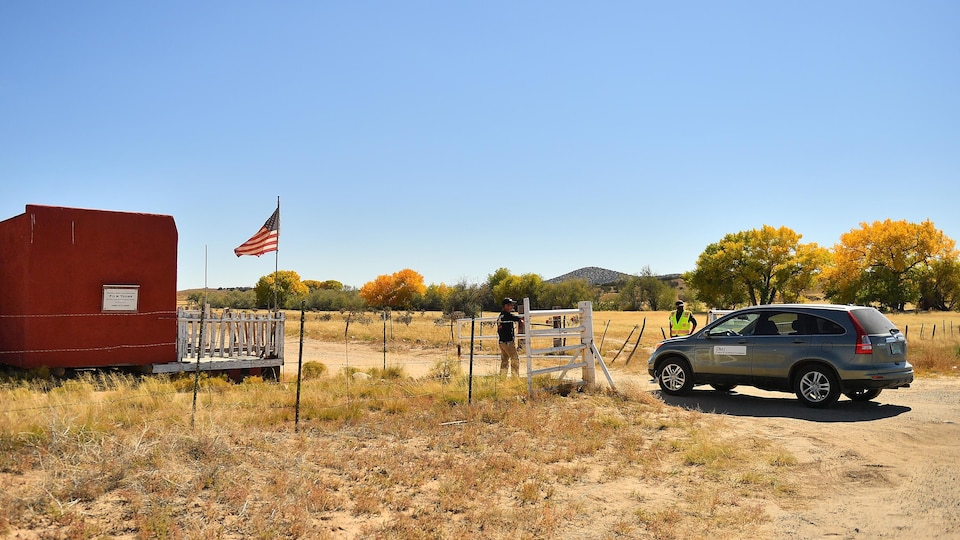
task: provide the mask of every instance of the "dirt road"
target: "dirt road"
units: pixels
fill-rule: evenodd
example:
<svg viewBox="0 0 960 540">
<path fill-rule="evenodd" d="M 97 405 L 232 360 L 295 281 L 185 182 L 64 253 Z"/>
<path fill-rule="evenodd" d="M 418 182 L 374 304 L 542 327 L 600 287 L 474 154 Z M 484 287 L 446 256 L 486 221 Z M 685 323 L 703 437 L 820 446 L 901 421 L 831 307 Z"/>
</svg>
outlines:
<svg viewBox="0 0 960 540">
<path fill-rule="evenodd" d="M 804 487 L 801 502 L 796 508 L 769 508 L 774 521 L 766 528 L 770 538 L 790 539 L 853 538 L 960 538 L 960 378 L 920 378 L 911 388 L 883 392 L 874 402 L 856 403 L 843 398 L 828 410 L 809 409 L 800 405 L 793 395 L 739 387 L 725 396 L 705 389 L 683 398 L 662 397 L 668 404 L 725 416 L 725 424 L 745 434 L 762 434 L 788 449 L 798 460 Z M 649 391 L 656 391 L 655 386 L 649 382 Z"/>
</svg>

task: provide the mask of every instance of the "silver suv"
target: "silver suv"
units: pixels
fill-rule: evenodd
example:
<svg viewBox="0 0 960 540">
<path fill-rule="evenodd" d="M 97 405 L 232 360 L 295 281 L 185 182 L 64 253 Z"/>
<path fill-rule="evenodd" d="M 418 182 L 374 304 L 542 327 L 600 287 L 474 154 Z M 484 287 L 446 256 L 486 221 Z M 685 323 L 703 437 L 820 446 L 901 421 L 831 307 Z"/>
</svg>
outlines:
<svg viewBox="0 0 960 540">
<path fill-rule="evenodd" d="M 648 362 L 648 371 L 667 395 L 681 395 L 688 392 L 696 385 L 709 384 L 717 391 L 728 391 L 739 385 L 753 386 L 764 390 L 794 392 L 803 404 L 817 408 L 828 407 L 837 401 L 841 393 L 855 401 L 867 401 L 876 398 L 883 389 L 909 387 L 914 377 L 912 365 L 906 360 L 907 344 L 905 337 L 888 318 L 874 308 L 859 306 L 796 304 L 754 306 L 734 311 L 711 323 L 692 335 L 660 341 Z"/>
</svg>

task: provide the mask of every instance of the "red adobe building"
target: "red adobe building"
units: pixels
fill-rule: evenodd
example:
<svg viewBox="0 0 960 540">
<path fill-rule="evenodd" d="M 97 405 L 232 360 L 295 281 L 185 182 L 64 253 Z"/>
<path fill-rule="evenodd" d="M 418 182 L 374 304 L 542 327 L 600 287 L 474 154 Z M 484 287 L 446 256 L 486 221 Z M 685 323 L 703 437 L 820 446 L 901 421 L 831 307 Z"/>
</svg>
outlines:
<svg viewBox="0 0 960 540">
<path fill-rule="evenodd" d="M 115 366 L 144 366 L 177 361 L 176 275 L 178 234 L 173 216 L 32 205 L 26 205 L 25 213 L 0 222 L 0 363 L 20 368 L 85 368 Z"/>
</svg>

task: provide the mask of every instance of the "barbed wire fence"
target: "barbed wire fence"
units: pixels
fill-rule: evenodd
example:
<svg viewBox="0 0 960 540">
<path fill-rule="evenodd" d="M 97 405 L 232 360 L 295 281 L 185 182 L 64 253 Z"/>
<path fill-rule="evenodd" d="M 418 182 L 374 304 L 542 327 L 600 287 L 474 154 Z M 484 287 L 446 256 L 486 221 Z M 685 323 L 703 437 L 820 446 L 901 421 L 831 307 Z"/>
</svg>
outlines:
<svg viewBox="0 0 960 540">
<path fill-rule="evenodd" d="M 452 403 L 470 403 L 477 395 L 492 399 L 521 399 L 528 393 L 522 385 L 511 384 L 498 376 L 499 360 L 493 357 L 473 373 L 476 377 L 468 380 L 464 368 L 477 368 L 472 364 L 464 366 L 465 358 L 451 340 L 444 349 L 443 356 L 427 376 L 416 378 L 404 376 L 374 378 L 354 377 L 358 373 L 364 373 L 360 366 L 349 364 L 349 351 L 351 344 L 347 338 L 349 322 L 344 323 L 344 350 L 347 361 L 341 370 L 325 378 L 332 379 L 342 378 L 346 389 L 341 402 L 318 403 L 315 393 L 332 392 L 330 384 L 325 385 L 313 379 L 302 385 L 302 356 L 297 366 L 296 387 L 290 389 L 289 399 L 277 402 L 263 403 L 232 399 L 217 400 L 218 396 L 227 395 L 207 378 L 201 378 L 195 371 L 184 375 L 193 376 L 194 384 L 140 385 L 129 395 L 104 396 L 110 391 L 108 372 L 99 376 L 92 372 L 84 375 L 84 380 L 101 394 L 65 393 L 69 400 L 56 399 L 46 404 L 24 404 L 17 401 L 5 400 L 0 406 L 0 413 L 14 419 L 20 415 L 80 407 L 108 407 L 145 399 L 163 401 L 170 409 L 169 419 L 183 419 L 185 410 L 193 405 L 186 397 L 195 394 L 197 406 L 192 410 L 191 423 L 196 414 L 235 410 L 268 409 L 274 411 L 289 411 L 294 429 L 298 429 L 303 398 L 310 400 L 308 420 L 333 416 L 346 406 L 380 410 L 402 401 L 413 403 L 428 400 Z M 957 338 L 960 333 L 960 324 L 953 320 L 945 318 L 931 325 L 922 322 L 917 329 L 904 324 L 904 335 L 925 342 Z M 175 339 L 168 342 L 144 344 L 119 343 L 94 347 L 70 347 L 23 350 L 0 350 L 0 364 L 4 354 L 23 354 L 36 352 L 69 353 L 78 351 L 131 349 L 146 347 L 175 345 Z M 19 317 L 38 318 L 100 316 L 134 316 L 138 314 L 79 314 L 0 315 L 0 325 Z M 9 377 L 5 382 L 0 382 L 0 388 L 26 384 L 21 377 Z M 68 380 L 34 386 L 48 394 L 52 389 L 66 384 Z M 387 340 L 392 338 L 392 329 L 384 334 L 384 372 L 387 365 Z M 158 311 L 143 315 L 176 317 L 176 311 Z M 394 358 L 392 365 L 403 368 L 405 358 Z M 286 375 L 279 384 L 289 386 L 294 382 Z M 163 381 L 174 379 L 163 375 L 150 376 Z M 323 363 L 323 359 L 310 360 Z"/>
<path fill-rule="evenodd" d="M 14 417 L 35 412 L 87 407 L 104 408 L 145 399 L 163 401 L 171 410 L 171 418 L 184 418 L 185 408 L 190 411 L 190 425 L 194 426 L 197 413 L 213 412 L 217 409 L 251 409 L 264 408 L 290 410 L 296 427 L 300 419 L 301 400 L 303 391 L 322 392 L 330 390 L 330 385 L 315 384 L 304 387 L 302 383 L 302 347 L 296 373 L 296 393 L 292 393 L 289 400 L 264 404 L 239 401 L 233 398 L 218 401 L 217 396 L 225 394 L 209 374 L 200 372 L 201 362 L 196 362 L 193 370 L 181 372 L 173 377 L 166 375 L 148 375 L 150 380 L 169 382 L 176 384 L 142 385 L 124 380 L 107 365 L 99 369 L 79 369 L 73 378 L 61 377 L 49 378 L 47 368 L 18 370 L 18 374 L 9 376 L 0 386 L 34 388 L 50 396 L 52 390 L 61 389 L 56 398 L 43 405 L 32 404 L 25 406 L 15 401 L 7 400 L 0 406 L 0 413 Z M 311 416 L 324 417 L 346 406 L 378 410 L 400 400 L 413 402 L 427 400 L 450 402 L 469 400 L 472 386 L 466 387 L 461 379 L 460 359 L 449 359 L 451 344 L 446 347 L 441 369 L 415 380 L 398 373 L 397 377 L 379 378 L 361 377 L 364 373 L 359 366 L 351 366 L 349 358 L 350 341 L 346 339 L 350 322 L 349 315 L 344 325 L 344 366 L 329 379 L 341 380 L 346 390 L 342 401 L 325 404 L 310 403 Z M 8 354 L 26 354 L 41 352 L 70 354 L 79 351 L 103 351 L 156 345 L 112 344 L 102 346 L 4 350 L 0 352 Z M 523 394 L 522 387 L 517 386 L 514 392 L 495 377 L 479 384 L 484 393 L 498 399 L 506 395 Z M 131 390 L 130 395 L 103 397 L 116 387 Z M 131 380 L 144 381 L 141 374 L 127 373 Z M 202 344 L 204 328 L 201 311 L 199 339 Z M 157 312 L 150 314 L 176 317 L 176 312 Z M 94 392 L 81 391 L 71 392 L 87 384 Z M 172 340 L 157 345 L 176 346 L 178 341 Z M 27 315 L 27 317 L 51 318 L 55 315 Z M 64 314 L 70 317 L 81 317 L 87 314 Z M 73 401 L 63 401 L 60 395 L 67 395 Z M 9 320 L 19 316 L 3 315 L 4 319 Z M 288 376 L 280 384 L 289 386 Z M 453 363 L 459 364 L 457 370 L 448 366 Z M 384 347 L 384 364 L 386 372 L 386 347 Z M 430 390 L 437 383 L 440 389 Z M 403 360 L 397 362 L 402 368 Z M 87 394 L 91 399 L 82 399 Z"/>
</svg>

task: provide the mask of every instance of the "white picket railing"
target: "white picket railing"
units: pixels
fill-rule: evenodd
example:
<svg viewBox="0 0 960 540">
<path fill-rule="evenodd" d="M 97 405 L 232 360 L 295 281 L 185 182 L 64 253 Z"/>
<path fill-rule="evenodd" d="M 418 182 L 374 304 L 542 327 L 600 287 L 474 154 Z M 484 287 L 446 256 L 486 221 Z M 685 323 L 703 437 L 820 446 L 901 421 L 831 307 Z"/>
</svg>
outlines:
<svg viewBox="0 0 960 540">
<path fill-rule="evenodd" d="M 283 312 L 249 313 L 242 312 L 236 313 L 226 310 L 222 314 L 211 313 L 208 306 L 203 316 L 202 344 L 200 330 L 201 312 L 197 310 L 178 309 L 178 337 L 177 342 L 178 360 L 182 362 L 186 359 L 209 358 L 246 358 L 283 359 L 283 354 L 285 317 Z"/>
</svg>

